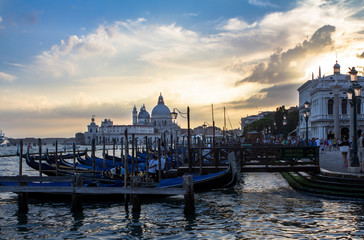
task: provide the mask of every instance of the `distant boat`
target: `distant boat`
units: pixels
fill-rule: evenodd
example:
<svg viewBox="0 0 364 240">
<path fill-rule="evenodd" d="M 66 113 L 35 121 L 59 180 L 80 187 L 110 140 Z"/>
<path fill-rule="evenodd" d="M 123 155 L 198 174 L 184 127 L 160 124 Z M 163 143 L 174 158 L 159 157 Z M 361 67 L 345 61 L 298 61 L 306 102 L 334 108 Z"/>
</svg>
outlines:
<svg viewBox="0 0 364 240">
<path fill-rule="evenodd" d="M 6 146 L 10 144 L 9 140 L 5 137 L 5 135 L 2 131 L 1 129 L 0 132 L 0 146 Z"/>
</svg>

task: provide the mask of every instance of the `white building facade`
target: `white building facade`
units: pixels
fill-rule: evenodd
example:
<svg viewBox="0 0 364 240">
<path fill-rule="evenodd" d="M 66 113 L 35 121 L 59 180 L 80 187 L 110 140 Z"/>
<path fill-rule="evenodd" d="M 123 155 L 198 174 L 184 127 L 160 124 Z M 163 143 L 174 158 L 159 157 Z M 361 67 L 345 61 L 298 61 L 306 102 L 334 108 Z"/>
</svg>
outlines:
<svg viewBox="0 0 364 240">
<path fill-rule="evenodd" d="M 115 140 L 116 143 L 125 142 L 125 131 L 127 130 L 129 142 L 132 138 L 132 133 L 139 142 L 143 142 L 146 137 L 154 142 L 158 138 L 163 138 L 168 140 L 172 137 L 181 136 L 181 128 L 176 123 L 172 121 L 170 109 L 164 104 L 163 96 L 160 94 L 157 105 L 152 109 L 152 116 L 147 112 L 144 103 L 138 114 L 135 105 L 132 111 L 132 125 L 114 125 L 110 119 L 104 119 L 99 127 L 95 122 L 94 116 L 92 117 L 91 122 L 87 127 L 87 132 L 85 132 L 85 144 L 91 144 L 93 138 L 95 139 L 97 144 L 103 143 L 104 139 L 106 143 L 111 143 Z"/>
<path fill-rule="evenodd" d="M 353 136 L 352 132 L 353 127 L 351 127 L 353 111 L 347 97 L 347 91 L 351 85 L 349 74 L 342 74 L 340 71 L 340 65 L 336 62 L 333 68 L 333 74 L 328 76 L 321 77 L 321 71 L 320 69 L 318 78 L 310 80 L 305 83 L 297 89 L 299 93 L 299 123 L 298 136 L 303 139 L 306 139 L 306 121 L 304 115 L 305 111 L 305 102 L 310 103 L 310 114 L 308 118 L 308 138 L 331 139 L 335 138 L 340 139 L 347 137 Z M 357 104 L 357 130 L 364 130 L 364 113 L 363 104 L 360 100 Z M 364 84 L 364 78 L 358 75 L 358 82 L 362 87 Z"/>
</svg>

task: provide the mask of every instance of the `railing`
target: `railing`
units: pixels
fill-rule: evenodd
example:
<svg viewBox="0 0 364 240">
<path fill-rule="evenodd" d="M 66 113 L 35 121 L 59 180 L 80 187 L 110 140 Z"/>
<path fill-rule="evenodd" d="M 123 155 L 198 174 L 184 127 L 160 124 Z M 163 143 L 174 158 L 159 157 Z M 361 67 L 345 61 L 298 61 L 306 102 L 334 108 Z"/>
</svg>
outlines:
<svg viewBox="0 0 364 240">
<path fill-rule="evenodd" d="M 238 165 L 240 165 L 242 171 L 259 171 L 257 170 L 266 171 L 286 171 L 291 170 L 296 171 L 300 170 L 307 171 L 312 171 L 316 172 L 320 170 L 319 163 L 319 151 L 318 147 L 302 147 L 288 146 L 266 145 L 236 145 L 234 146 L 224 146 L 212 148 L 198 147 L 191 148 L 192 154 L 192 166 L 194 169 L 199 168 L 200 174 L 204 170 L 202 169 L 215 167 L 215 171 L 216 171 L 229 164 L 227 160 L 227 155 L 231 152 L 235 152 L 238 160 Z"/>
</svg>

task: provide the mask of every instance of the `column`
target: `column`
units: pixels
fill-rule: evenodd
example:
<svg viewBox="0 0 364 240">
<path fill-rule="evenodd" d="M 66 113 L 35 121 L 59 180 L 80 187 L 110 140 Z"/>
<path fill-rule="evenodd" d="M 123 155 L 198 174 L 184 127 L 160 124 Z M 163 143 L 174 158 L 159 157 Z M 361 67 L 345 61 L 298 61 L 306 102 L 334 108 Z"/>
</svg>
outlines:
<svg viewBox="0 0 364 240">
<path fill-rule="evenodd" d="M 335 85 L 331 87 L 333 91 L 334 95 L 334 104 L 333 108 L 334 118 L 334 134 L 336 139 L 340 139 L 340 129 L 339 125 L 340 121 L 339 107 L 340 103 L 339 93 L 341 88 L 341 86 L 336 84 L 337 85 Z"/>
</svg>

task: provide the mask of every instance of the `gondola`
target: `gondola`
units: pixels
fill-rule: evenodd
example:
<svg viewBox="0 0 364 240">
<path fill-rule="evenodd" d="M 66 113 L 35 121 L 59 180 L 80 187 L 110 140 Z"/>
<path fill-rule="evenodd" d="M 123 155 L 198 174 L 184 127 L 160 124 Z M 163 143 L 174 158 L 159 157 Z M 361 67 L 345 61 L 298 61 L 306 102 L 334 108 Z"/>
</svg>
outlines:
<svg viewBox="0 0 364 240">
<path fill-rule="evenodd" d="M 240 179 L 240 175 L 238 171 L 234 153 L 230 153 L 228 156 L 229 163 L 230 163 L 227 169 L 223 171 L 217 173 L 213 173 L 204 175 L 192 175 L 193 179 L 194 191 L 206 191 L 214 189 L 223 188 L 229 188 L 234 186 Z M 183 181 L 181 176 L 176 178 L 162 179 L 156 187 L 159 188 L 169 188 L 178 187 L 176 188 L 182 187 Z"/>
<path fill-rule="evenodd" d="M 35 162 L 34 157 L 30 156 L 30 155 L 28 152 L 25 156 L 26 162 L 28 166 L 35 170 L 39 171 L 41 165 L 41 171 L 48 176 L 56 176 L 56 168 L 50 165 L 45 161 L 46 159 L 44 158 L 44 162 L 42 162 L 40 165 L 40 162 Z M 41 159 L 43 160 L 43 158 Z"/>
<path fill-rule="evenodd" d="M 208 191 L 214 189 L 224 188 L 228 188 L 232 187 L 236 184 L 238 180 L 237 176 L 233 172 L 231 167 L 229 166 L 226 170 L 215 173 L 203 175 L 193 175 L 193 179 L 194 191 L 198 192 L 203 191 Z M 172 188 L 176 187 L 178 188 L 182 187 L 183 181 L 181 176 L 176 178 L 166 179 L 162 179 L 156 187 L 159 188 Z"/>
<path fill-rule="evenodd" d="M 124 169 L 124 163 L 122 163 L 117 161 L 116 160 L 114 165 L 114 162 L 112 160 L 95 157 L 94 159 L 95 167 L 104 168 L 104 167 L 110 169 L 117 167 L 123 167 Z M 85 157 L 85 159 L 80 157 L 77 158 L 78 162 L 85 165 L 92 166 L 93 162 L 93 159 L 86 154 Z M 138 162 L 140 163 L 135 162 L 135 172 L 145 171 L 146 167 L 145 166 L 145 162 Z M 129 161 L 128 170 L 130 172 L 132 168 L 132 163 L 133 162 Z"/>
</svg>

